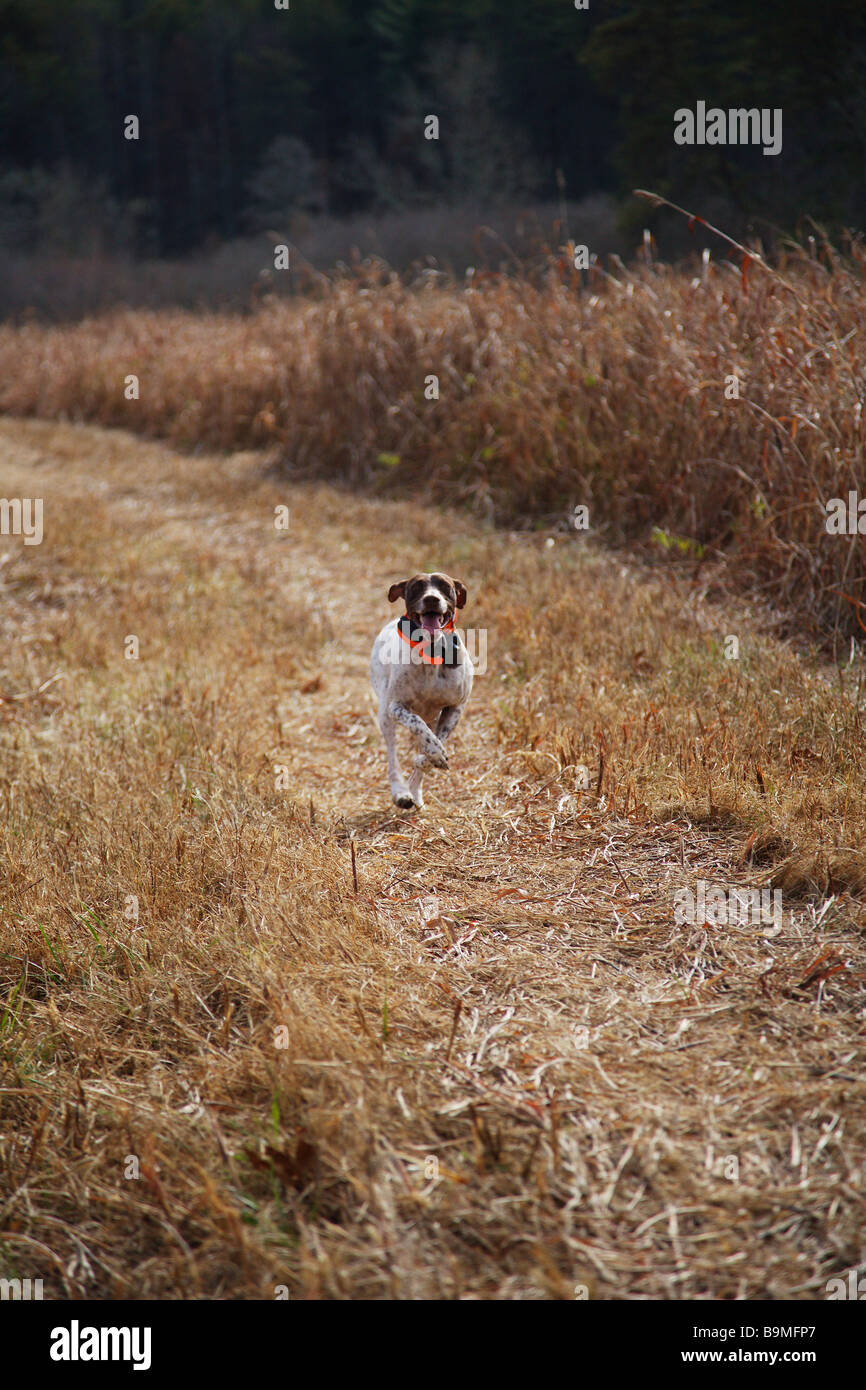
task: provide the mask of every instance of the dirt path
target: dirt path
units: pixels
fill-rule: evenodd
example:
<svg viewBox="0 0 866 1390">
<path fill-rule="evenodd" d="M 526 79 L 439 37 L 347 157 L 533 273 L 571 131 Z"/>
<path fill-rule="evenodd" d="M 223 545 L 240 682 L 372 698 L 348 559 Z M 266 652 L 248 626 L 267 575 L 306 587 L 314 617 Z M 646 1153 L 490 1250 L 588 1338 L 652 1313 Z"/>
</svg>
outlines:
<svg viewBox="0 0 866 1390">
<path fill-rule="evenodd" d="M 298 1170 L 285 1181 L 293 1244 L 277 1242 L 266 1197 L 255 1191 L 257 1230 L 219 1239 L 258 1242 L 244 1289 L 265 1296 L 280 1279 L 305 1296 L 569 1297 L 822 1297 L 826 1279 L 863 1256 L 863 1152 L 846 1109 L 865 1094 L 853 1055 L 862 1045 L 857 979 L 827 997 L 797 983 L 796 969 L 829 945 L 807 904 L 788 910 L 781 932 L 674 922 L 673 892 L 696 879 L 731 881 L 744 839 L 740 826 L 640 815 L 582 788 L 575 761 L 514 740 L 515 659 L 492 639 L 507 604 L 518 603 L 519 567 L 542 563 L 538 539 L 473 536 L 471 524 L 416 508 L 266 479 L 255 455 L 184 459 L 161 446 L 91 428 L 0 421 L 2 494 L 44 497 L 44 546 L 14 551 L 5 570 L 2 631 L 19 652 L 54 641 L 69 696 L 27 715 L 30 741 L 51 737 L 51 721 L 89 741 L 100 714 L 98 646 L 113 614 L 164 641 L 159 658 L 176 676 L 179 703 L 212 700 L 200 749 L 182 764 L 184 781 L 206 776 L 252 828 L 272 835 L 270 855 L 241 894 L 238 921 L 283 919 L 294 936 L 250 944 L 245 966 L 224 967 L 239 1000 L 224 1030 L 250 1025 L 232 1046 L 257 1081 L 208 1086 L 212 1115 L 235 1114 L 219 1141 L 236 1191 L 241 1143 L 267 1114 L 264 1061 L 246 1059 L 279 1017 L 264 1000 L 282 992 L 302 1012 L 280 1094 L 291 1093 L 295 1126 L 276 1146 Z M 424 815 L 407 815 L 390 806 L 367 669 L 370 641 L 389 611 L 384 593 L 395 578 L 434 565 L 459 573 L 471 590 L 467 617 L 491 627 L 491 650 L 446 774 L 426 778 Z M 609 560 L 570 558 L 585 606 L 606 604 Z M 281 812 L 250 799 L 252 769 L 263 786 L 278 766 L 286 769 Z M 166 1199 L 189 1252 L 217 1239 L 187 1230 L 194 1193 Z M 222 1294 L 238 1288 L 228 1255 L 216 1273 L 190 1253 L 204 1287 Z M 296 1133 L 318 1154 L 315 1201 L 306 1192 Z M 122 1262 L 109 1241 L 96 1285 L 115 1288 Z M 177 1119 L 153 1120 L 167 1176 Z M 189 593 L 188 651 L 174 596 Z M 290 507 L 288 534 L 274 531 L 274 507 Z M 849 955 L 854 949 L 853 918 L 836 924 Z M 133 1227 L 122 1259 L 142 1262 Z M 486 580 L 493 558 L 515 579 Z M 0 685 L 27 677 L 24 657 Z M 355 844 L 358 893 L 351 882 L 349 840 Z M 142 752 L 123 776 L 143 779 Z M 41 680 L 52 664 L 28 657 Z M 229 820 L 214 817 L 221 845 Z M 591 730 L 591 708 L 574 725 Z M 205 653 L 190 675 L 191 649 Z"/>
</svg>

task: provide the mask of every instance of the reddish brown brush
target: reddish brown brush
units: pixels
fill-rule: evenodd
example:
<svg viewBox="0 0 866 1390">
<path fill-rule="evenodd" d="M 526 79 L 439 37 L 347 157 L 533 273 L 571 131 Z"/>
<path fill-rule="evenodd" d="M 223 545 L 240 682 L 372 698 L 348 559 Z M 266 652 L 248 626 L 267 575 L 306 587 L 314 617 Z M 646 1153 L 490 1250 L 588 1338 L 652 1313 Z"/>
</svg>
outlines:
<svg viewBox="0 0 866 1390">
<path fill-rule="evenodd" d="M 866 319 L 866 250 L 855 241 L 843 256 L 823 239 L 787 251 L 776 267 L 729 238 L 736 259 L 755 268 L 747 284 L 743 264 L 706 260 L 698 272 L 654 262 L 592 270 L 581 290 L 579 272 L 552 269 L 541 282 L 493 274 L 466 287 L 408 288 L 377 266 L 319 288 L 316 301 L 268 302 L 251 316 L 201 316 L 178 312 L 116 312 L 66 328 L 0 328 L 0 408 L 15 413 L 88 420 L 159 435 L 187 448 L 273 446 L 288 472 L 458 503 L 505 524 L 540 522 L 568 527 L 574 506 L 586 505 L 593 534 L 700 567 L 722 560 L 726 582 L 759 595 L 786 615 L 790 627 L 849 636 L 863 631 L 866 538 L 860 534 L 828 535 L 826 506 L 830 499 L 866 494 L 863 453 L 862 358 Z M 139 377 L 139 399 L 124 398 L 128 375 Z"/>
</svg>

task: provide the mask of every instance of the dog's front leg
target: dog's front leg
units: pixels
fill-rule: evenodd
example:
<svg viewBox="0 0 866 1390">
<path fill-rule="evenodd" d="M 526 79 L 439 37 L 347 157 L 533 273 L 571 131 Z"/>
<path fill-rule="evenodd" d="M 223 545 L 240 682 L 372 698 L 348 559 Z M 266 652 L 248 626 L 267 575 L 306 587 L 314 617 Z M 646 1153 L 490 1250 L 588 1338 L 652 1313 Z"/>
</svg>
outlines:
<svg viewBox="0 0 866 1390">
<path fill-rule="evenodd" d="M 445 707 L 441 710 L 437 720 L 435 734 L 443 748 L 446 740 L 455 729 L 460 719 L 464 706 Z M 421 753 L 414 758 L 414 766 L 423 772 L 429 765 L 430 761 L 426 753 Z"/>
<path fill-rule="evenodd" d="M 410 809 L 416 804 L 413 796 L 407 787 L 399 764 L 396 746 L 396 730 L 394 721 L 389 712 L 385 710 L 380 713 L 379 723 L 386 749 L 388 781 L 394 803 L 404 809 Z"/>
<path fill-rule="evenodd" d="M 438 716 L 435 733 L 440 743 L 444 746 L 446 740 L 454 730 L 460 719 L 463 706 L 445 707 Z M 426 754 L 422 753 L 414 758 L 414 770 L 409 780 L 408 789 L 419 807 L 423 806 L 423 798 L 421 792 L 421 784 L 424 772 L 430 764 Z"/>
<path fill-rule="evenodd" d="M 448 769 L 448 760 L 444 746 L 420 716 L 411 711 L 397 701 L 392 701 L 388 707 L 387 713 L 391 720 L 399 721 L 415 735 L 420 752 L 430 764 L 441 769 Z"/>
</svg>

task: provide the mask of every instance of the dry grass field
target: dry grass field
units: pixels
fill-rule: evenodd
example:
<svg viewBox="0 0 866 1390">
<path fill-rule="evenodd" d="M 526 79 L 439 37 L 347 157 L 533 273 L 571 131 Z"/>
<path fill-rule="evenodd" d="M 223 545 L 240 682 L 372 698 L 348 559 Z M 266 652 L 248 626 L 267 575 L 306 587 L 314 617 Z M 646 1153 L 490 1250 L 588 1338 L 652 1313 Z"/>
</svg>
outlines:
<svg viewBox="0 0 866 1390">
<path fill-rule="evenodd" d="M 44 1278 L 46 1297 L 269 1298 L 481 1299 L 824 1298 L 826 1281 L 866 1259 L 866 903 L 866 771 L 860 662 L 828 670 L 805 646 L 782 643 L 773 613 L 698 567 L 663 571 L 613 556 L 577 534 L 497 531 L 437 506 L 280 479 L 257 452 L 177 455 L 169 445 L 91 426 L 8 418 L 0 422 L 0 493 L 44 498 L 44 542 L 0 541 L 0 1275 Z M 389 800 L 366 663 L 393 579 L 438 565 L 469 586 L 465 623 L 487 631 L 487 659 L 446 772 L 427 777 L 424 814 L 398 813 Z M 116 342 L 85 325 L 63 340 L 68 384 L 35 369 L 42 329 L 0 342 L 6 404 L 45 415 L 70 407 L 97 417 L 121 367 Z M 781 889 L 784 920 L 777 926 L 677 922 L 674 893 L 699 881 Z M 202 430 L 196 391 L 168 370 L 185 343 L 168 335 L 161 389 L 178 395 L 163 434 Z M 227 398 L 204 434 L 217 446 L 242 444 L 272 395 L 254 406 Z M 273 526 L 278 505 L 291 509 L 287 533 Z M 296 390 L 323 381 L 321 358 Z M 252 339 L 230 367 L 249 370 Z M 143 410 L 157 385 L 144 369 Z M 327 428 L 346 427 L 339 402 Z"/>
<path fill-rule="evenodd" d="M 654 262 L 573 271 L 569 254 L 541 260 L 529 276 L 479 273 L 462 287 L 433 272 L 407 287 L 380 262 L 359 263 L 342 278 L 331 279 L 300 265 L 308 294 L 291 299 L 259 297 L 248 315 L 118 310 L 60 328 L 33 322 L 0 325 L 0 411 L 118 426 L 194 449 L 275 448 L 294 475 L 344 481 L 378 495 L 415 495 L 469 508 L 479 517 L 510 525 L 533 519 L 566 527 L 574 506 L 587 506 L 593 535 L 608 542 L 727 566 L 729 583 L 784 612 L 792 631 L 834 636 L 837 658 L 866 630 L 866 534 L 827 535 L 827 502 L 866 490 L 862 366 L 866 316 L 866 249 L 856 241 L 845 256 L 815 238 L 771 268 L 746 261 L 697 260 L 691 269 Z"/>
</svg>

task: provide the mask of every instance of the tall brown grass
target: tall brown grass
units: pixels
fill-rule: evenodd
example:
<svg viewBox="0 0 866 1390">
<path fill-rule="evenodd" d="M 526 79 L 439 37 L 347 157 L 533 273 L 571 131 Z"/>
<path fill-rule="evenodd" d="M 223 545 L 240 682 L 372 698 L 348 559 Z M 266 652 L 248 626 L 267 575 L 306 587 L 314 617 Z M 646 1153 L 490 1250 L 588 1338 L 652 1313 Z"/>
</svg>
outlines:
<svg viewBox="0 0 866 1390">
<path fill-rule="evenodd" d="M 866 328 L 865 252 L 855 243 L 845 258 L 825 243 L 789 254 L 779 276 L 708 258 L 694 270 L 651 263 L 594 270 L 585 286 L 566 258 L 540 282 L 480 274 L 462 289 L 433 276 L 427 286 L 407 288 L 382 265 L 359 267 L 356 275 L 333 282 L 318 278 L 313 300 L 265 303 L 250 316 L 199 316 L 177 312 L 116 312 L 61 329 L 30 325 L 0 329 L 0 410 L 120 425 L 191 447 L 275 446 L 288 472 L 338 480 L 375 491 L 412 490 L 429 499 L 465 505 L 500 523 L 567 525 L 575 504 L 586 504 L 595 535 L 703 564 L 724 560 L 729 578 L 788 614 L 791 625 L 849 636 L 865 631 L 866 539 L 826 533 L 828 499 L 865 492 L 862 345 Z M 127 373 L 140 378 L 140 399 L 123 396 Z"/>
</svg>

